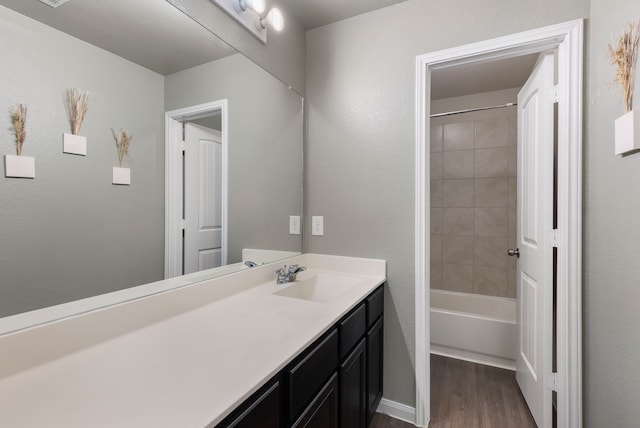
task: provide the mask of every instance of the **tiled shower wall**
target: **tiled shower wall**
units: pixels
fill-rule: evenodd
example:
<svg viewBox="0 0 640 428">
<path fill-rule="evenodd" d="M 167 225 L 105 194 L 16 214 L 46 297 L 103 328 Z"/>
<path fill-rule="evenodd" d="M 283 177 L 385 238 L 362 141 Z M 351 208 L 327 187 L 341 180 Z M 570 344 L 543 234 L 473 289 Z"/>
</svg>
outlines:
<svg viewBox="0 0 640 428">
<path fill-rule="evenodd" d="M 444 290 L 516 298 L 515 259 L 506 255 L 507 248 L 515 248 L 516 235 L 517 119 L 517 107 L 508 107 L 494 110 L 454 115 L 431 119 L 431 287 Z"/>
</svg>

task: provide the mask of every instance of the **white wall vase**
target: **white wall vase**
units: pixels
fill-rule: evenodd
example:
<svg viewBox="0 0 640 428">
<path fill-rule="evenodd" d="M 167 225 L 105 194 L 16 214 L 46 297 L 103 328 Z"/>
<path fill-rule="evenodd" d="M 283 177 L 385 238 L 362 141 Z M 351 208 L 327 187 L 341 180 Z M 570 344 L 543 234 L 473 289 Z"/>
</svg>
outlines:
<svg viewBox="0 0 640 428">
<path fill-rule="evenodd" d="M 633 110 L 615 120 L 615 155 L 623 155 L 640 150 L 640 114 L 636 114 Z"/>
<path fill-rule="evenodd" d="M 131 179 L 130 170 L 129 168 L 113 167 L 113 178 L 112 183 L 118 185 L 130 185 Z"/>
<path fill-rule="evenodd" d="M 86 156 L 86 137 L 72 134 L 64 133 L 63 136 L 63 152 L 71 154 Z"/>
<path fill-rule="evenodd" d="M 35 158 L 27 156 L 5 155 L 5 177 L 28 178 L 35 178 Z"/>
</svg>

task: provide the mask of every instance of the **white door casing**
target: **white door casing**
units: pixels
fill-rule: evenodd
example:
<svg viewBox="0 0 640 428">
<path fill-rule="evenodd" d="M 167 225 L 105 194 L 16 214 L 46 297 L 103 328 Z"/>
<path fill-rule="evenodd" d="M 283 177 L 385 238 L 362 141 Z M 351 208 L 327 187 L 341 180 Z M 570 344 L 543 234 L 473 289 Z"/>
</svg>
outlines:
<svg viewBox="0 0 640 428">
<path fill-rule="evenodd" d="M 516 379 L 538 426 L 542 428 L 552 427 L 551 400 L 551 390 L 546 388 L 545 382 L 552 370 L 552 269 L 553 255 L 552 248 L 546 240 L 553 228 L 553 157 L 554 133 L 553 113 L 555 99 L 548 95 L 554 92 L 554 54 L 541 54 L 536 67 L 518 95 L 518 142 L 517 245 L 520 256 L 517 263 L 517 336 Z"/>
<path fill-rule="evenodd" d="M 415 93 L 416 108 L 415 149 L 415 378 L 416 385 L 415 424 L 420 427 L 428 426 L 430 415 L 430 366 L 429 359 L 430 339 L 429 322 L 430 299 L 429 292 L 430 226 L 429 185 L 430 109 L 431 71 L 459 65 L 495 60 L 558 49 L 558 185 L 557 278 L 559 286 L 557 292 L 557 376 L 556 381 L 558 426 L 565 428 L 580 428 L 582 424 L 582 339 L 581 311 L 582 231 L 582 134 L 583 42 L 584 20 L 575 20 L 493 39 L 416 56 Z"/>
<path fill-rule="evenodd" d="M 185 154 L 184 182 L 185 186 L 184 194 L 185 198 L 184 206 L 185 220 L 184 249 L 184 273 L 186 274 L 216 267 L 226 264 L 226 250 L 223 246 L 222 239 L 222 214 L 223 210 L 222 187 L 222 144 L 220 132 L 192 123 L 185 123 L 184 128 Z"/>
</svg>

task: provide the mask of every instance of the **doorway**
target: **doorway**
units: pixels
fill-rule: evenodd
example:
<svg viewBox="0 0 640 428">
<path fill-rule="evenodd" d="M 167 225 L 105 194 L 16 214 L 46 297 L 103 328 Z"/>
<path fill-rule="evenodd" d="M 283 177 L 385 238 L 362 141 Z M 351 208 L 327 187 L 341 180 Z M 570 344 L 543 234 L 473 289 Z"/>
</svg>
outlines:
<svg viewBox="0 0 640 428">
<path fill-rule="evenodd" d="M 225 265 L 227 261 L 227 209 L 228 201 L 227 192 L 228 148 L 227 125 L 227 100 L 220 100 L 165 113 L 165 278 L 172 277 Z"/>
<path fill-rule="evenodd" d="M 581 427 L 581 377 L 580 373 L 581 353 L 580 301 L 581 219 L 580 215 L 581 191 L 581 122 L 582 52 L 582 20 L 567 23 L 417 57 L 416 101 L 416 134 L 416 425 L 427 426 L 430 418 L 430 372 L 429 356 L 431 339 L 429 330 L 430 324 L 430 221 L 430 151 L 431 77 L 433 70 L 450 69 L 458 65 L 480 63 L 558 49 L 558 164 L 558 225 L 555 232 L 545 229 L 543 235 L 546 246 L 551 239 L 557 247 L 557 276 L 560 287 L 556 297 L 557 307 L 557 372 L 540 373 L 545 388 L 557 391 L 558 426 Z"/>
<path fill-rule="evenodd" d="M 544 165 L 553 165 L 553 109 L 556 101 L 542 94 L 554 87 L 554 52 L 545 52 L 477 64 L 467 64 L 432 72 L 430 131 L 431 231 L 430 320 L 432 373 L 446 366 L 444 377 L 439 373 L 432 378 L 432 426 L 444 426 L 452 420 L 473 424 L 479 413 L 487 425 L 532 426 L 551 426 L 544 420 L 551 419 L 551 396 L 539 374 L 552 371 L 552 280 L 548 278 L 553 260 L 551 248 L 540 244 L 540 231 L 553 228 L 553 168 L 539 168 Z M 463 412 L 449 404 L 465 395 L 467 404 Z M 460 372 L 471 371 L 458 379 L 453 367 L 460 365 L 449 358 L 471 362 L 460 366 Z M 517 391 L 512 398 L 490 392 L 497 388 Z M 495 411 L 483 414 L 483 403 L 489 404 Z M 483 366 L 497 367 L 506 370 L 490 370 Z M 496 382 L 490 382 L 493 373 Z"/>
</svg>

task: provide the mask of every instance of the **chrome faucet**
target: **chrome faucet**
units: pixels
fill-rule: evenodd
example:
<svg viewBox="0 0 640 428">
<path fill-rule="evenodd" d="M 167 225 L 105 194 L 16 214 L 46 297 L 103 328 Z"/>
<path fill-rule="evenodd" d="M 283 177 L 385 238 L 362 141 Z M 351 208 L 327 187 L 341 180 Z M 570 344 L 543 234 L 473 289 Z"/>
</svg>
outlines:
<svg viewBox="0 0 640 428">
<path fill-rule="evenodd" d="M 277 274 L 277 283 L 280 284 L 291 282 L 296 280 L 296 277 L 298 273 L 306 270 L 306 267 L 300 266 L 296 264 L 294 265 L 290 265 L 288 269 L 286 265 L 285 265 L 274 272 Z"/>
</svg>

